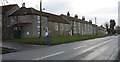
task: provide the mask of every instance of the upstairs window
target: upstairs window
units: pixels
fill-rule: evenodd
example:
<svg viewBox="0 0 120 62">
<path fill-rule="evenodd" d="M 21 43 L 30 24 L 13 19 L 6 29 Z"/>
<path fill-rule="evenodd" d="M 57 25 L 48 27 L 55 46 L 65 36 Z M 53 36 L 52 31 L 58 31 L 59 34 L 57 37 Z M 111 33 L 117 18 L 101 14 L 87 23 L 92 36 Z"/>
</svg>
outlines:
<svg viewBox="0 0 120 62">
<path fill-rule="evenodd" d="M 14 21 L 12 16 L 11 18 L 10 18 L 12 22 Z"/>
<path fill-rule="evenodd" d="M 40 20 L 40 16 L 37 16 L 37 19 Z"/>
<path fill-rule="evenodd" d="M 78 23 L 78 27 L 80 28 L 80 23 Z"/>
<path fill-rule="evenodd" d="M 40 22 L 40 16 L 37 16 L 38 22 L 39 24 Z"/>
</svg>

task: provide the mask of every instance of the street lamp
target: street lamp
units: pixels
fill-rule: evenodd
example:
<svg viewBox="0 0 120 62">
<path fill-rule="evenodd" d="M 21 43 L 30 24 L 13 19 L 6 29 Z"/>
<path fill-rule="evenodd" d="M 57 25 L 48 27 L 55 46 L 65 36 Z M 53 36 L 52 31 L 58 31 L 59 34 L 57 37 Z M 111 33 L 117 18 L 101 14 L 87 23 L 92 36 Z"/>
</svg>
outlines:
<svg viewBox="0 0 120 62">
<path fill-rule="evenodd" d="M 40 31 L 39 38 L 40 38 L 42 34 L 41 30 L 42 32 L 42 0 L 40 0 Z"/>
</svg>

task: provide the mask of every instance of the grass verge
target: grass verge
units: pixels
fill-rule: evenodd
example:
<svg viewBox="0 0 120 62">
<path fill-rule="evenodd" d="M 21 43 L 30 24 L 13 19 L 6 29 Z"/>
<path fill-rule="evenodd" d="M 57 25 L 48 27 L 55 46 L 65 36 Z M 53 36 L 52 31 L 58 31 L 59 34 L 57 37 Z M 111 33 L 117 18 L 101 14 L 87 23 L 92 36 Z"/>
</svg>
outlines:
<svg viewBox="0 0 120 62">
<path fill-rule="evenodd" d="M 5 40 L 3 41 L 12 42 L 16 42 L 28 44 L 32 44 L 43 45 L 54 45 L 66 43 L 78 41 L 91 39 L 104 37 L 109 36 L 111 35 L 85 35 L 83 36 L 71 36 L 57 37 L 50 37 L 50 43 L 46 43 L 46 38 L 31 38 L 17 39 Z"/>
<path fill-rule="evenodd" d="M 2 53 L 3 54 L 14 52 L 16 51 L 13 49 L 1 47 L 0 50 Z"/>
</svg>

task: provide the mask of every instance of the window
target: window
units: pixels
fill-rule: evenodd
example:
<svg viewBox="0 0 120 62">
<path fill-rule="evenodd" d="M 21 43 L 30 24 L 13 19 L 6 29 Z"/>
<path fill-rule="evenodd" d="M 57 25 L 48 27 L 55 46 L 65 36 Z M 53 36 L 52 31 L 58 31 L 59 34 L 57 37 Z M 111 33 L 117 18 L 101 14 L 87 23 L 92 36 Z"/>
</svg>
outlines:
<svg viewBox="0 0 120 62">
<path fill-rule="evenodd" d="M 41 32 L 38 32 L 38 36 L 40 33 Z"/>
<path fill-rule="evenodd" d="M 40 23 L 40 21 L 37 22 Z"/>
<path fill-rule="evenodd" d="M 38 30 L 38 34 L 40 34 L 40 26 L 37 26 Z"/>
<path fill-rule="evenodd" d="M 24 14 L 27 14 L 27 12 L 24 12 Z"/>
<path fill-rule="evenodd" d="M 40 16 L 37 16 L 38 22 L 39 24 L 40 22 Z"/>
<path fill-rule="evenodd" d="M 66 31 L 68 31 L 68 26 L 66 26 Z"/>
<path fill-rule="evenodd" d="M 80 28 L 80 23 L 78 23 L 78 27 Z"/>
<path fill-rule="evenodd" d="M 76 22 L 74 20 L 74 26 L 76 26 Z"/>
<path fill-rule="evenodd" d="M 30 34 L 28 31 L 27 33 L 26 33 L 28 37 Z"/>
<path fill-rule="evenodd" d="M 62 30 L 64 30 L 64 26 L 62 26 Z"/>
<path fill-rule="evenodd" d="M 37 28 L 40 28 L 40 26 L 37 26 Z"/>
<path fill-rule="evenodd" d="M 38 27 L 38 32 L 40 32 L 40 29 Z"/>
<path fill-rule="evenodd" d="M 80 27 L 79 29 L 79 34 L 80 32 Z"/>
<path fill-rule="evenodd" d="M 55 28 L 55 30 L 58 30 L 58 25 L 56 25 Z"/>
<path fill-rule="evenodd" d="M 12 22 L 14 21 L 12 16 L 11 18 L 10 18 Z"/>
<path fill-rule="evenodd" d="M 40 16 L 37 16 L 38 20 L 40 20 Z"/>
<path fill-rule="evenodd" d="M 74 33 L 78 33 L 76 31 L 76 28 L 74 28 Z"/>
</svg>

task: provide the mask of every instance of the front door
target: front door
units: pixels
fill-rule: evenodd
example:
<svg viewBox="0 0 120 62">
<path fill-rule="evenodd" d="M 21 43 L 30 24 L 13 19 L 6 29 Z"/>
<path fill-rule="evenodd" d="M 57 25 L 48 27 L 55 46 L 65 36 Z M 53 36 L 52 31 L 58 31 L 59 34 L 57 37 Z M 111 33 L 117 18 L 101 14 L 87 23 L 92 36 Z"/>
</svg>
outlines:
<svg viewBox="0 0 120 62">
<path fill-rule="evenodd" d="M 48 28 L 46 27 L 45 29 L 46 33 L 45 31 L 45 36 L 49 35 L 48 34 Z"/>
<path fill-rule="evenodd" d="M 20 27 L 15 27 L 14 30 L 14 37 L 15 39 L 19 39 L 20 37 Z"/>
</svg>

